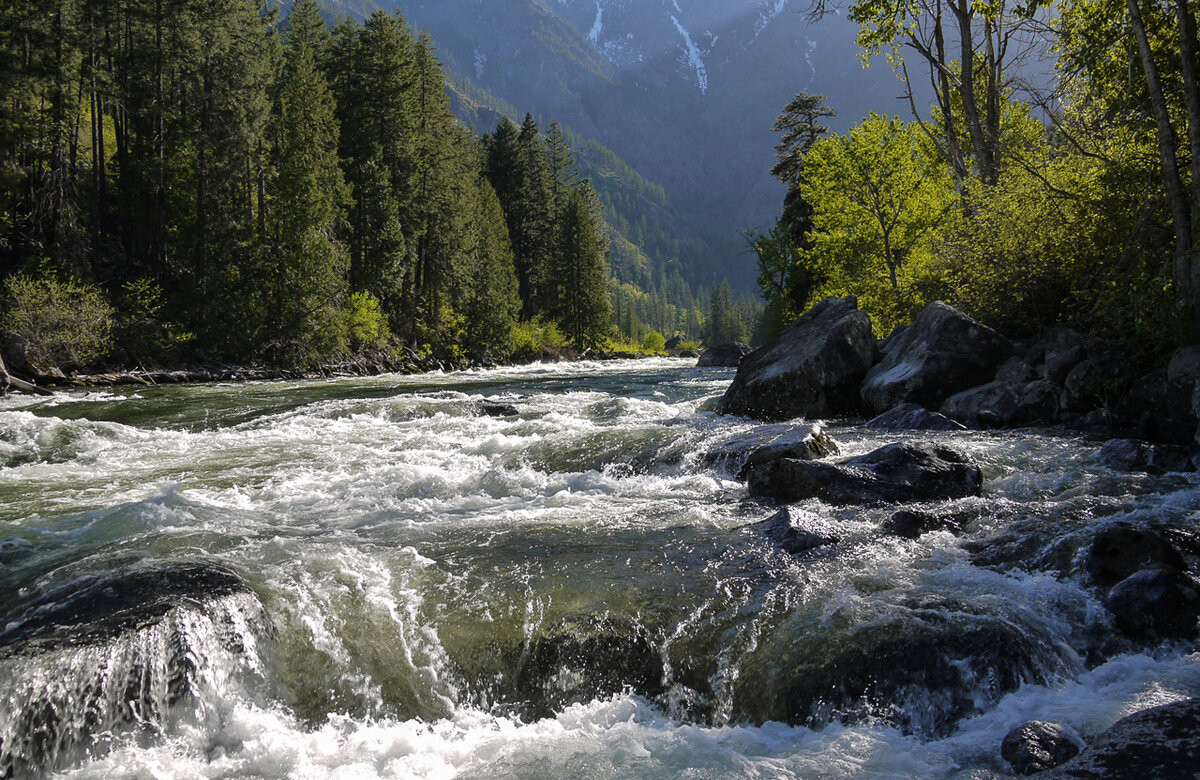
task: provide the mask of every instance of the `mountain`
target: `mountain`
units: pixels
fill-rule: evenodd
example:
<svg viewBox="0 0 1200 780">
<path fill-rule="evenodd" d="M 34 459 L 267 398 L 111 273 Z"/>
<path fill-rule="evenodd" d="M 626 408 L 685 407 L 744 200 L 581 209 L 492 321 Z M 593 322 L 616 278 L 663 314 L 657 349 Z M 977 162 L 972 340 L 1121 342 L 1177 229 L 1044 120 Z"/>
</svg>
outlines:
<svg viewBox="0 0 1200 780">
<path fill-rule="evenodd" d="M 900 87 L 885 62 L 863 71 L 853 41 L 855 26 L 834 15 L 812 24 L 805 14 L 808 0 L 378 0 L 386 7 L 401 10 L 412 24 L 430 31 L 451 71 L 504 102 L 548 121 L 554 119 L 612 150 L 644 178 L 664 188 L 676 223 L 672 226 L 684 254 L 685 275 L 703 285 L 727 276 L 736 288 L 749 289 L 755 273 L 740 234 L 746 228 L 768 225 L 779 211 L 784 188 L 769 176 L 775 139 L 769 128 L 784 104 L 798 91 L 823 93 L 839 116 L 833 128 L 844 129 L 869 111 L 906 112 L 908 107 L 895 99 Z"/>
</svg>

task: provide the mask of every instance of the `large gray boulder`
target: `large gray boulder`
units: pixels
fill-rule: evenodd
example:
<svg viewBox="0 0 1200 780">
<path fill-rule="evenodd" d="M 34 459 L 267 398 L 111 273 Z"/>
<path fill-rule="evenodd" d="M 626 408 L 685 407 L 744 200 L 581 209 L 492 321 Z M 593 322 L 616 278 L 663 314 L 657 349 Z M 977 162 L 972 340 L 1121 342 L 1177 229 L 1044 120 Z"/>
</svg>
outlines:
<svg viewBox="0 0 1200 780">
<path fill-rule="evenodd" d="M 1179 349 L 1172 356 L 1167 366 L 1166 389 L 1166 402 L 1171 417 L 1189 424 L 1196 423 L 1196 412 L 1192 404 L 1195 387 L 1200 380 L 1200 345 L 1191 345 Z"/>
<path fill-rule="evenodd" d="M 787 552 L 794 555 L 837 543 L 840 537 L 829 523 L 817 515 L 792 506 L 785 506 L 769 518 L 752 524 L 748 528 L 752 531 L 768 539 Z"/>
<path fill-rule="evenodd" d="M 855 297 L 824 299 L 778 336 L 744 357 L 733 382 L 718 405 L 719 413 L 742 415 L 768 420 L 784 420 L 801 416 L 813 418 L 842 416 L 858 413 L 861 407 L 857 387 L 879 355 L 868 314 L 858 310 Z"/>
<path fill-rule="evenodd" d="M 1200 615 L 1200 587 L 1193 578 L 1183 572 L 1166 568 L 1151 568 L 1137 572 L 1113 586 L 1104 600 L 1105 606 L 1113 615 L 1118 628 L 1128 636 L 1136 639 L 1153 640 L 1177 638 L 1187 639 L 1195 636 Z"/>
<path fill-rule="evenodd" d="M 905 403 L 875 417 L 864 424 L 865 428 L 876 430 L 896 431 L 901 430 L 945 431 L 959 431 L 966 430 L 965 426 L 939 413 L 929 411 L 917 404 Z"/>
<path fill-rule="evenodd" d="M 747 476 L 750 495 L 791 502 L 815 497 L 832 504 L 868 504 L 947 499 L 980 494 L 983 480 L 979 467 L 969 458 L 947 447 L 925 444 L 895 443 L 838 464 L 821 461 L 805 461 L 785 458 L 768 462 L 750 469 Z"/>
<path fill-rule="evenodd" d="M 942 302 L 933 302 L 919 315 L 912 325 L 892 342 L 884 358 L 868 372 L 861 388 L 862 399 L 873 413 L 878 414 L 906 402 L 914 402 L 931 409 L 938 408 L 948 396 L 992 380 L 1000 366 L 1014 352 L 1011 343 L 1001 335 Z"/>
<path fill-rule="evenodd" d="M 1004 428 L 1017 424 L 1020 399 L 1020 389 L 1011 383 L 998 380 L 954 394 L 945 400 L 939 410 L 942 415 L 972 428 Z"/>
</svg>

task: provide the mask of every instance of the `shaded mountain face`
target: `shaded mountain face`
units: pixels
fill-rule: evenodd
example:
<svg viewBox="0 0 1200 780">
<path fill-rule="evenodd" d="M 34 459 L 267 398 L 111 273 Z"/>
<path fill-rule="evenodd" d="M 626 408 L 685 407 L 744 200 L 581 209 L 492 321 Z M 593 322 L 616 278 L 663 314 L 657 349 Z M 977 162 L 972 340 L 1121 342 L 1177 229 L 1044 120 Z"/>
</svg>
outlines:
<svg viewBox="0 0 1200 780">
<path fill-rule="evenodd" d="M 768 226 L 780 211 L 784 187 L 769 176 L 776 139 L 769 126 L 796 91 L 822 92 L 839 115 L 832 126 L 843 130 L 870 110 L 904 113 L 908 107 L 895 100 L 900 86 L 885 63 L 862 70 L 853 41 L 854 26 L 834 15 L 810 24 L 805 0 L 380 0 L 381 5 L 401 10 L 412 24 L 430 31 L 450 69 L 521 111 L 529 110 L 548 123 L 552 118 L 612 149 L 644 177 L 665 187 L 674 211 L 679 212 L 681 238 L 697 247 L 695 257 L 681 258 L 693 282 L 706 284 L 726 276 L 743 290 L 753 285 L 754 265 L 740 234 L 743 229 Z"/>
</svg>

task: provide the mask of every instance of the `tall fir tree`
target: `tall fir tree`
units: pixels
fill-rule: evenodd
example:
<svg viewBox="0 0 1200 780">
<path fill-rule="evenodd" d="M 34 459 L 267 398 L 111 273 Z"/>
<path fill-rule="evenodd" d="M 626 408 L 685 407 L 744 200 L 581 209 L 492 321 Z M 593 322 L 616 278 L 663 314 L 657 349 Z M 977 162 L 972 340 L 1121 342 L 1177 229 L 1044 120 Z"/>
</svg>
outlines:
<svg viewBox="0 0 1200 780">
<path fill-rule="evenodd" d="M 609 291 L 609 276 L 607 262 L 609 243 L 605 223 L 594 190 L 585 182 L 570 189 L 559 226 L 559 244 L 558 261 L 553 275 L 559 287 L 560 308 L 556 315 L 562 329 L 575 345 L 584 349 L 597 347 L 611 334 L 613 323 Z"/>
</svg>

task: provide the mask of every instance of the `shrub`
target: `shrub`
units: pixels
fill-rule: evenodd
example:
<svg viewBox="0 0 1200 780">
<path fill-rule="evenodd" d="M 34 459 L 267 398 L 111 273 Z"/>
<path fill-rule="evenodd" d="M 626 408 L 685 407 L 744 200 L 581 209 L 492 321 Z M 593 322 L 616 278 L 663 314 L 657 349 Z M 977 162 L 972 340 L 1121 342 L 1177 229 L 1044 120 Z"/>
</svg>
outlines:
<svg viewBox="0 0 1200 780">
<path fill-rule="evenodd" d="M 5 297 L 8 307 L 2 321 L 3 329 L 18 333 L 28 341 L 28 355 L 31 362 L 45 366 L 79 367 L 93 362 L 107 354 L 111 346 L 114 312 L 101 289 L 93 283 L 70 277 L 61 277 L 47 269 L 35 273 L 23 272 L 10 277 L 5 284 Z"/>
<path fill-rule="evenodd" d="M 651 330 L 644 338 L 641 345 L 643 350 L 649 353 L 659 354 L 665 352 L 666 340 L 661 333 L 656 330 Z"/>
<path fill-rule="evenodd" d="M 363 291 L 350 294 L 347 307 L 347 329 L 351 347 L 358 352 L 385 347 L 391 335 L 387 323 L 387 319 L 382 310 L 379 300 L 369 292 Z"/>
</svg>

